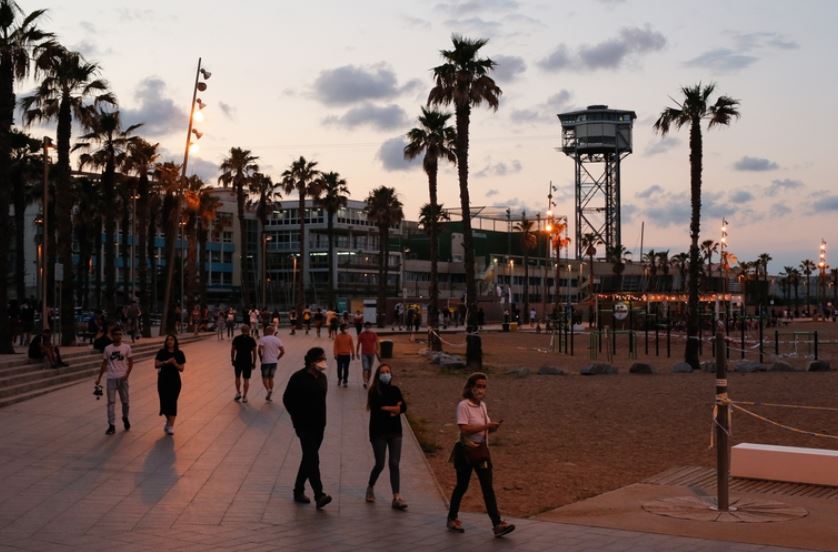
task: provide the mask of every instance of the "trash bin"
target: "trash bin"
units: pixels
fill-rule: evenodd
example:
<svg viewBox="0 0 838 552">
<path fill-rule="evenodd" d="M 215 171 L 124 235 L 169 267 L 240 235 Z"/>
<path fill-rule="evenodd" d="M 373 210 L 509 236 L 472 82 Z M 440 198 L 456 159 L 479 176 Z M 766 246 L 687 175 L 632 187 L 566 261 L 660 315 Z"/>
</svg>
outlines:
<svg viewBox="0 0 838 552">
<path fill-rule="evenodd" d="M 502 332 L 507 333 L 510 331 L 510 324 L 507 322 L 503 322 L 502 325 Z"/>
<path fill-rule="evenodd" d="M 516 322 L 511 322 L 509 326 L 509 331 L 513 332 L 517 332 L 518 330 L 518 323 Z"/>
<path fill-rule="evenodd" d="M 394 345 L 392 340 L 380 340 L 380 354 L 381 358 L 393 358 L 393 345 Z"/>
</svg>

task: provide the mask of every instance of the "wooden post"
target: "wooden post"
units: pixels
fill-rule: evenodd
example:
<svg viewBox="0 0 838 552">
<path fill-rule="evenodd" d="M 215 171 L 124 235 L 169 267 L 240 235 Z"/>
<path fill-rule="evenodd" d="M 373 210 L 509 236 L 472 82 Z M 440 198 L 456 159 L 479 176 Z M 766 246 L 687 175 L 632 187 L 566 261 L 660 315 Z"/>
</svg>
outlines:
<svg viewBox="0 0 838 552">
<path fill-rule="evenodd" d="M 740 351 L 740 358 L 743 359 L 745 358 L 745 334 L 747 321 L 746 320 L 746 312 L 745 308 L 744 299 L 741 305 L 740 315 L 741 323 Z"/>
<path fill-rule="evenodd" d="M 760 306 L 759 327 L 759 361 L 761 365 L 764 361 L 764 322 L 763 311 L 762 306 Z"/>
<path fill-rule="evenodd" d="M 721 398 L 727 398 L 727 368 L 725 351 L 726 345 L 722 329 L 717 329 L 715 340 L 716 340 L 716 425 L 717 469 L 717 503 L 718 511 L 726 513 L 729 509 L 729 476 L 728 409 L 728 405 L 719 403 Z"/>
<path fill-rule="evenodd" d="M 774 331 L 775 342 L 774 351 L 777 356 L 779 355 L 779 334 L 778 329 Z"/>
<path fill-rule="evenodd" d="M 815 329 L 813 338 L 814 342 L 814 358 L 815 360 L 819 360 L 818 349 L 818 331 L 816 330 Z"/>
</svg>

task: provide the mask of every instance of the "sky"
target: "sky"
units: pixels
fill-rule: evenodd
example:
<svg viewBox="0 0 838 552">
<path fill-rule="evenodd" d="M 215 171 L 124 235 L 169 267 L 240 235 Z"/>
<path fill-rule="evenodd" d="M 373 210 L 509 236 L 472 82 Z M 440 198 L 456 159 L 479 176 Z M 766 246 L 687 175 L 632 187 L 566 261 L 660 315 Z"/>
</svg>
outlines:
<svg viewBox="0 0 838 552">
<path fill-rule="evenodd" d="M 643 248 L 678 253 L 689 247 L 689 171 L 688 128 L 660 138 L 651 127 L 663 108 L 676 105 L 682 86 L 715 81 L 718 93 L 740 100 L 741 118 L 729 126 L 705 131 L 701 239 L 719 239 L 722 217 L 729 221 L 729 250 L 745 261 L 769 251 L 772 274 L 817 256 L 821 238 L 827 241 L 833 266 L 838 266 L 838 186 L 832 166 L 836 155 L 838 116 L 834 103 L 838 79 L 833 54 L 838 46 L 838 1 L 595 0 L 589 2 L 498 0 L 303 2 L 244 0 L 234 5 L 208 1 L 39 0 L 19 2 L 25 11 L 48 8 L 45 28 L 56 33 L 61 42 L 96 62 L 118 98 L 125 121 L 146 123 L 138 133 L 161 146 L 167 159 L 182 160 L 188 113 L 198 57 L 212 74 L 201 97 L 206 104 L 201 151 L 190 160 L 190 169 L 214 185 L 219 163 L 232 146 L 251 149 L 263 171 L 275 178 L 299 155 L 318 162 L 318 169 L 338 172 L 347 180 L 353 199 L 363 199 L 375 186 L 396 186 L 407 218 L 414 221 L 427 198 L 427 179 L 419 164 L 403 161 L 404 134 L 412 128 L 433 84 L 431 68 L 441 63 L 439 51 L 450 47 L 452 33 L 490 40 L 480 53 L 498 63 L 493 76 L 503 91 L 498 111 L 476 107 L 471 119 L 470 188 L 472 206 L 508 207 L 531 216 L 546 209 L 549 182 L 557 187 L 558 211 L 573 219 L 573 161 L 559 151 L 561 127 L 555 114 L 595 104 L 636 111 L 633 153 L 621 163 L 622 237 L 638 261 L 644 222 Z M 460 206 L 455 166 L 443 165 L 440 172 L 440 200 L 447 208 Z M 35 85 L 21 82 L 17 93 L 24 96 Z"/>
</svg>

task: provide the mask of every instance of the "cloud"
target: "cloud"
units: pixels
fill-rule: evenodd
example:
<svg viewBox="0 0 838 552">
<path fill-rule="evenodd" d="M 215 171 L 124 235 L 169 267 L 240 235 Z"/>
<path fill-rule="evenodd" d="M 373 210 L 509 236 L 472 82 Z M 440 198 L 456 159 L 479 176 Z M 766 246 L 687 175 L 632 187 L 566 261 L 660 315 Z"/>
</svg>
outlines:
<svg viewBox="0 0 838 552">
<path fill-rule="evenodd" d="M 94 43 L 85 39 L 69 47 L 70 50 L 75 51 L 79 53 L 88 60 L 93 58 L 112 53 L 112 49 L 102 50 Z"/>
<path fill-rule="evenodd" d="M 118 10 L 118 14 L 121 21 L 126 22 L 143 21 L 147 21 L 156 17 L 152 9 L 141 9 L 123 8 Z"/>
<path fill-rule="evenodd" d="M 437 4 L 434 8 L 435 11 L 445 11 L 454 15 L 463 15 L 475 12 L 490 12 L 516 10 L 520 4 L 515 0 L 452 0 L 450 1 Z"/>
<path fill-rule="evenodd" d="M 635 193 L 635 197 L 642 199 L 647 199 L 653 196 L 660 194 L 665 190 L 659 185 L 655 184 L 639 192 Z"/>
<path fill-rule="evenodd" d="M 510 121 L 517 123 L 534 123 L 538 122 L 543 123 L 555 124 L 555 114 L 561 112 L 570 110 L 570 101 L 573 95 L 570 91 L 563 89 L 558 92 L 548 97 L 544 103 L 529 108 L 512 110 L 510 113 Z"/>
<path fill-rule="evenodd" d="M 328 70 L 321 71 L 313 84 L 314 97 L 323 104 L 341 106 L 365 101 L 387 99 L 393 98 L 403 93 L 412 91 L 419 84 L 419 80 L 411 80 L 400 88 L 394 71 L 387 64 L 378 64 L 373 66 L 363 67 L 348 65 Z"/>
<path fill-rule="evenodd" d="M 187 169 L 188 175 L 196 175 L 207 183 L 213 183 L 219 174 L 219 166 L 216 164 L 197 157 L 190 157 Z"/>
<path fill-rule="evenodd" d="M 560 44 L 546 57 L 537 63 L 545 70 L 554 72 L 569 69 L 579 71 L 592 71 L 600 69 L 617 69 L 630 57 L 662 50 L 666 45 L 667 41 L 663 34 L 646 25 L 645 27 L 627 27 L 620 30 L 618 36 L 593 45 L 584 45 L 578 48 L 577 53 L 571 53 L 565 44 Z"/>
<path fill-rule="evenodd" d="M 474 173 L 475 177 L 479 178 L 491 176 L 506 176 L 510 174 L 520 173 L 523 168 L 521 162 L 518 160 L 513 160 L 508 164 L 504 162 L 489 163 L 482 169 Z"/>
<path fill-rule="evenodd" d="M 774 196 L 780 193 L 801 188 L 805 185 L 802 181 L 790 179 L 774 179 L 765 192 L 769 196 Z"/>
<path fill-rule="evenodd" d="M 514 224 L 515 219 L 521 219 L 525 212 L 529 217 L 534 218 L 536 214 L 542 212 L 544 206 L 539 206 L 534 204 L 530 204 L 523 200 L 517 197 L 516 197 L 503 201 L 494 202 L 490 207 L 504 209 L 510 209 L 510 215 Z"/>
<path fill-rule="evenodd" d="M 431 23 L 427 20 L 417 17 L 406 15 L 402 15 L 401 18 L 407 27 L 412 28 L 423 30 L 431 30 Z"/>
<path fill-rule="evenodd" d="M 813 208 L 814 212 L 819 213 L 835 211 L 838 211 L 838 195 L 829 195 L 820 197 L 816 199 Z"/>
<path fill-rule="evenodd" d="M 620 208 L 620 212 L 621 222 L 625 224 L 631 224 L 634 220 L 638 213 L 640 213 L 640 209 L 637 205 L 629 203 L 623 203 Z"/>
<path fill-rule="evenodd" d="M 138 84 L 133 96 L 139 107 L 135 108 L 121 108 L 121 114 L 125 125 L 143 123 L 142 133 L 147 136 L 161 136 L 183 129 L 188 119 L 188 114 L 183 110 L 171 99 L 166 96 L 166 83 L 157 77 L 147 77 Z"/>
<path fill-rule="evenodd" d="M 501 27 L 501 23 L 497 21 L 486 20 L 479 17 L 468 17 L 466 18 L 453 18 L 444 21 L 444 25 L 463 31 L 468 31 L 483 35 L 497 35 Z"/>
<path fill-rule="evenodd" d="M 774 32 L 757 32 L 745 33 L 729 31 L 725 34 L 732 36 L 738 48 L 742 50 L 749 51 L 757 49 L 765 49 L 770 48 L 786 50 L 795 49 L 799 48 L 799 44 L 795 41 L 787 39 L 785 36 Z"/>
<path fill-rule="evenodd" d="M 729 197 L 731 202 L 738 203 L 744 203 L 752 201 L 754 197 L 752 193 L 746 190 L 738 190 L 730 193 Z"/>
<path fill-rule="evenodd" d="M 490 189 L 485 192 L 485 197 L 491 197 L 495 196 L 499 194 L 499 191 L 496 189 Z"/>
<path fill-rule="evenodd" d="M 351 129 L 360 126 L 366 125 L 379 130 L 388 130 L 407 126 L 409 122 L 406 112 L 400 106 L 393 104 L 381 107 L 367 103 L 353 108 L 340 116 L 329 116 L 323 119 L 324 124 L 336 125 Z"/>
<path fill-rule="evenodd" d="M 404 137 L 400 136 L 387 140 L 383 143 L 376 154 L 376 158 L 381 161 L 384 170 L 389 172 L 402 171 L 406 171 L 421 167 L 421 159 L 417 158 L 410 160 L 404 159 L 404 148 L 406 144 Z"/>
<path fill-rule="evenodd" d="M 792 209 L 784 204 L 782 203 L 777 203 L 772 205 L 770 209 L 770 216 L 773 218 L 781 218 L 791 213 Z"/>
<path fill-rule="evenodd" d="M 685 192 L 673 193 L 663 191 L 656 194 L 654 203 L 641 211 L 644 219 L 659 227 L 665 228 L 674 225 L 688 227 L 691 213 L 689 194 Z M 747 206 L 730 204 L 723 192 L 707 192 L 702 195 L 702 219 L 730 218 L 735 214 L 745 220 L 754 221 L 757 217 L 754 210 Z"/>
<path fill-rule="evenodd" d="M 686 62 L 686 65 L 692 67 L 701 67 L 721 72 L 731 72 L 740 69 L 746 68 L 758 61 L 758 57 L 742 53 L 739 53 L 727 48 L 720 48 L 708 51 Z"/>
<path fill-rule="evenodd" d="M 78 24 L 83 30 L 91 34 L 96 33 L 96 27 L 92 22 L 88 21 L 82 21 Z"/>
<path fill-rule="evenodd" d="M 742 158 L 734 163 L 733 168 L 738 171 L 751 171 L 755 172 L 770 171 L 778 169 L 780 167 L 776 163 L 768 159 L 744 156 Z"/>
<path fill-rule="evenodd" d="M 492 58 L 497 64 L 494 70 L 493 76 L 499 81 L 508 82 L 515 80 L 520 75 L 524 73 L 526 69 L 526 64 L 522 57 L 514 56 L 499 55 Z"/>
<path fill-rule="evenodd" d="M 667 136 L 659 140 L 648 144 L 644 152 L 648 156 L 664 153 L 680 145 L 681 144 L 681 140 L 673 136 Z"/>
<path fill-rule="evenodd" d="M 232 120 L 235 118 L 236 108 L 229 104 L 223 101 L 219 101 L 219 107 L 224 115 L 229 119 Z"/>
</svg>

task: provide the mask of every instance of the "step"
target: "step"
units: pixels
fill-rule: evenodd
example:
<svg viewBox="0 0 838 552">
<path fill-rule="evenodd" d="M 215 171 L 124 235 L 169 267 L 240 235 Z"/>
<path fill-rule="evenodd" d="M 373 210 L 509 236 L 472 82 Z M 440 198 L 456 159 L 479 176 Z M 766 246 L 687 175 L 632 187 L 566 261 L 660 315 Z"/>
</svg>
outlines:
<svg viewBox="0 0 838 552">
<path fill-rule="evenodd" d="M 18 374 L 24 374 L 36 370 L 52 370 L 46 367 L 46 362 L 30 360 L 28 363 L 11 366 L 0 366 L 0 380 Z M 93 351 L 87 351 L 82 354 L 70 355 L 66 356 L 62 355 L 62 359 L 72 365 L 91 360 L 96 360 L 101 361 L 101 353 Z M 142 344 L 131 348 L 135 354 L 149 350 L 158 350 L 161 346 L 157 343 Z"/>
<path fill-rule="evenodd" d="M 49 386 L 43 386 L 27 392 L 4 398 L 0 398 L 0 408 L 21 402 L 62 389 L 78 384 L 77 380 Z"/>
</svg>

